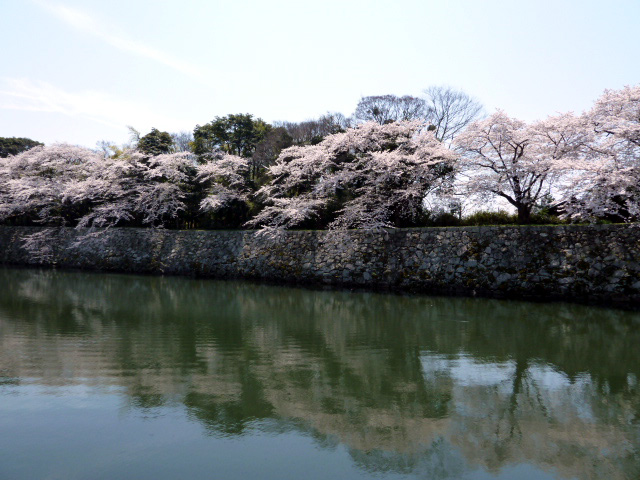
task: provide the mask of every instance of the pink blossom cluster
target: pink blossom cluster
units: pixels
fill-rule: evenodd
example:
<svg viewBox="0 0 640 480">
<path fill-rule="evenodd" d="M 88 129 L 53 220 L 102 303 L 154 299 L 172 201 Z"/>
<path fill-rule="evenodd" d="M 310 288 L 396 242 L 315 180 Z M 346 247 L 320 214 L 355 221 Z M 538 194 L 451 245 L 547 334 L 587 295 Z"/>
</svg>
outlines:
<svg viewBox="0 0 640 480">
<path fill-rule="evenodd" d="M 333 229 L 361 228 L 370 229 L 395 226 L 414 220 L 422 211 L 425 194 L 449 178 L 450 165 L 455 159 L 455 154 L 436 139 L 422 122 L 401 121 L 381 125 L 374 122 L 363 123 L 342 133 L 330 135 L 317 145 L 289 148 L 283 151 L 276 162 L 268 171 L 273 180 L 256 193 L 266 205 L 247 225 L 254 226 L 286 229 L 318 224 Z M 319 223 L 311 223 L 315 218 Z"/>
<path fill-rule="evenodd" d="M 227 154 L 217 153 L 198 158 L 187 152 L 150 156 L 132 150 L 114 158 L 105 158 L 100 154 L 85 148 L 62 144 L 37 147 L 15 156 L 11 156 L 0 161 L 0 222 L 15 219 L 48 225 L 71 225 L 81 227 L 108 227 L 130 223 L 152 226 L 165 226 L 186 209 L 185 200 L 194 187 L 204 191 L 201 210 L 211 212 L 224 208 L 230 198 L 246 199 L 248 190 L 246 184 L 247 160 Z"/>
</svg>

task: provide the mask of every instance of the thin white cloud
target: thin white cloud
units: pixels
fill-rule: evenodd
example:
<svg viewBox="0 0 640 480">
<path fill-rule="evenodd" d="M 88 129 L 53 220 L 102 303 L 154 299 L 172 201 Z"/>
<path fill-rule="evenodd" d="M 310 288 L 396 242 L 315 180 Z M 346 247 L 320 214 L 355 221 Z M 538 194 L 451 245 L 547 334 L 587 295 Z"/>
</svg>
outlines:
<svg viewBox="0 0 640 480">
<path fill-rule="evenodd" d="M 152 60 L 171 68 L 200 82 L 205 82 L 206 73 L 202 68 L 130 38 L 124 33 L 106 29 L 90 15 L 77 9 L 60 4 L 48 2 L 41 0 L 33 0 L 39 5 L 70 26 L 78 30 L 96 37 L 116 48 L 123 51 Z"/>
<path fill-rule="evenodd" d="M 162 129 L 179 130 L 189 123 L 152 111 L 144 105 L 119 98 L 103 92 L 92 90 L 86 90 L 78 92 L 71 92 L 63 90 L 46 82 L 15 78 L 4 78 L 0 84 L 0 109 L 57 113 L 89 120 L 114 128 L 122 128 L 127 125 L 132 125 L 147 129 L 154 125 Z"/>
</svg>

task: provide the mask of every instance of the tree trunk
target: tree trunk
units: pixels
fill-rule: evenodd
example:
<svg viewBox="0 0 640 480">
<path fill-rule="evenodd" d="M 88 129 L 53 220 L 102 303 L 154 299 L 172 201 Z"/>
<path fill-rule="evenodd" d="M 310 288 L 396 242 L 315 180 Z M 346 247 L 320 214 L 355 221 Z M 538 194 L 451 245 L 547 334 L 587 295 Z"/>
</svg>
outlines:
<svg viewBox="0 0 640 480">
<path fill-rule="evenodd" d="M 524 204 L 520 204 L 517 206 L 518 216 L 518 222 L 521 224 L 529 224 L 531 221 L 531 207 L 528 205 Z"/>
</svg>

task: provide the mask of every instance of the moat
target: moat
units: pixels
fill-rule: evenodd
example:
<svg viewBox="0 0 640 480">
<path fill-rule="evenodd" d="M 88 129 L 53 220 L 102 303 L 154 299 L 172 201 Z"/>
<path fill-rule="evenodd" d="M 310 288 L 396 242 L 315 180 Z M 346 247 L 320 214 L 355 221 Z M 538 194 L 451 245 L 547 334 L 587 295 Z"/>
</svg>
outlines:
<svg viewBox="0 0 640 480">
<path fill-rule="evenodd" d="M 640 475 L 640 313 L 565 303 L 545 303 L 295 289 L 236 281 L 0 268 L 0 479 L 235 479 L 525 479 L 639 479 Z"/>
</svg>

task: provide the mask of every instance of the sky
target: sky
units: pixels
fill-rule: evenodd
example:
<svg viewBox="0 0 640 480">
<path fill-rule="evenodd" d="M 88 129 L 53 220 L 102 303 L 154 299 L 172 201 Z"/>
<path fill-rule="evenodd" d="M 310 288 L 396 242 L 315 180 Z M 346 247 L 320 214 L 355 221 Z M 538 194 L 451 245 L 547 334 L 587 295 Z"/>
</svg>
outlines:
<svg viewBox="0 0 640 480">
<path fill-rule="evenodd" d="M 361 96 L 390 94 L 420 96 L 428 86 L 445 85 L 460 89 L 479 100 L 489 114 L 498 108 L 515 117 L 529 122 L 559 112 L 587 110 L 603 91 L 640 83 L 640 0 L 387 0 L 259 1 L 221 0 L 0 0 L 0 137 L 27 137 L 47 143 L 64 142 L 92 147 L 104 139 L 119 145 L 129 140 L 128 125 L 145 134 L 153 127 L 170 132 L 187 131 L 229 113 L 249 113 L 268 122 L 279 120 L 300 121 L 331 111 L 352 115 Z"/>
</svg>

